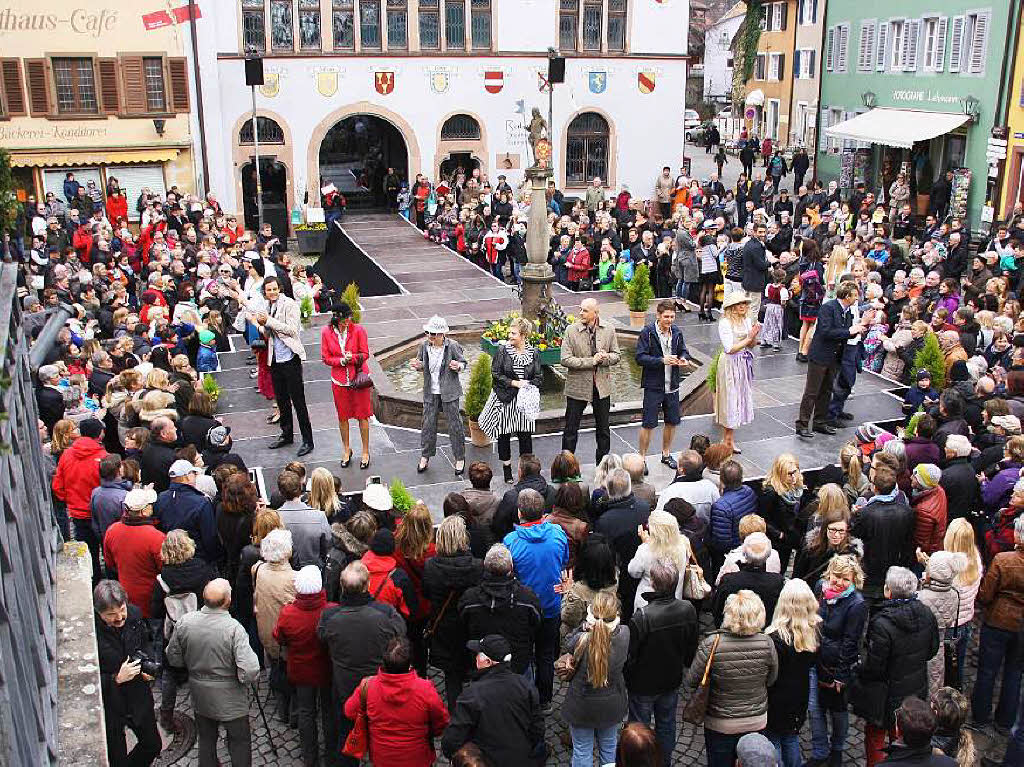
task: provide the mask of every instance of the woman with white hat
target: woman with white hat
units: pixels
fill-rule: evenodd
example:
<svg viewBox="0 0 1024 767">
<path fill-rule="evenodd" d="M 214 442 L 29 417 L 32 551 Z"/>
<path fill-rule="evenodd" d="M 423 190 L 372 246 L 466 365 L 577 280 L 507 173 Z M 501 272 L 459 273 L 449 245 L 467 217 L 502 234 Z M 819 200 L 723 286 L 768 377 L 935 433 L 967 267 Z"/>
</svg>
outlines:
<svg viewBox="0 0 1024 767">
<path fill-rule="evenodd" d="M 753 377 L 751 348 L 757 344 L 761 325 L 747 316 L 751 300 L 742 292 L 734 292 L 725 297 L 722 308 L 723 315 L 718 324 L 719 334 L 723 349 L 718 361 L 715 396 L 715 420 L 723 429 L 723 442 L 736 453 L 742 452 L 735 446 L 733 435 L 735 429 L 752 421 L 754 416 L 752 381 Z"/>
<path fill-rule="evenodd" d="M 412 361 L 412 368 L 423 372 L 424 385 L 423 394 L 423 424 L 421 432 L 421 456 L 417 468 L 418 474 L 426 471 L 431 457 L 436 453 L 438 420 L 442 410 L 447 420 L 453 456 L 455 460 L 455 475 L 463 474 L 465 467 L 465 434 L 459 407 L 462 391 L 459 374 L 467 366 L 461 345 L 456 341 L 447 337 L 449 326 L 443 317 L 434 314 L 423 328 L 428 337 L 420 345 L 416 359 Z"/>
</svg>

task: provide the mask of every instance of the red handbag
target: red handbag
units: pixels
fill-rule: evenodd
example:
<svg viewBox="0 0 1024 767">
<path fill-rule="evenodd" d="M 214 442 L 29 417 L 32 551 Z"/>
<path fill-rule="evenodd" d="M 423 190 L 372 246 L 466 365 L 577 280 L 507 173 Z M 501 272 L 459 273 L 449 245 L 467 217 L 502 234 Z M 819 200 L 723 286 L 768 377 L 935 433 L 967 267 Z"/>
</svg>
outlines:
<svg viewBox="0 0 1024 767">
<path fill-rule="evenodd" d="M 361 759 L 369 752 L 369 724 L 367 710 L 367 688 L 370 677 L 362 679 L 359 688 L 359 694 L 360 706 L 355 719 L 353 727 L 347 737 L 341 754 L 357 759 Z"/>
</svg>

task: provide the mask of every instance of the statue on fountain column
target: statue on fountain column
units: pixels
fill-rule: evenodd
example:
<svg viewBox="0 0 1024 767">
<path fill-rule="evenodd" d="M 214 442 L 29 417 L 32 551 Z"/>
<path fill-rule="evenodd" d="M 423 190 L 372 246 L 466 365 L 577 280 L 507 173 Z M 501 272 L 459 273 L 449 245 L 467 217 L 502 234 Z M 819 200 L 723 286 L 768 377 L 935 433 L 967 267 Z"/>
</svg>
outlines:
<svg viewBox="0 0 1024 767">
<path fill-rule="evenodd" d="M 539 109 L 535 106 L 532 110 L 532 115 L 528 130 L 528 141 L 534 161 L 530 169 L 550 168 L 551 147 L 548 126 Z"/>
</svg>

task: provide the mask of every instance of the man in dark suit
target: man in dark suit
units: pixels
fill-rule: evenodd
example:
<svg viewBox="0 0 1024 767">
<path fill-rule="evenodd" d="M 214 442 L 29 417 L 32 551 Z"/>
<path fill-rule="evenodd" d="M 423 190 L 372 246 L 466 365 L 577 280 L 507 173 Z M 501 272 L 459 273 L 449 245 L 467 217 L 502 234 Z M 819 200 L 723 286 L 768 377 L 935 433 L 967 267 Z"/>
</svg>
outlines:
<svg viewBox="0 0 1024 767">
<path fill-rule="evenodd" d="M 750 307 L 749 316 L 756 319 L 759 313 L 761 298 L 767 284 L 768 272 L 770 262 L 765 245 L 767 230 L 765 224 L 758 222 L 754 228 L 754 236 L 750 238 L 744 243 L 742 253 L 742 277 L 741 284 L 750 301 Z"/>
<path fill-rule="evenodd" d="M 808 439 L 813 436 L 810 430 L 812 414 L 817 418 L 814 431 L 834 435 L 837 430 L 826 422 L 832 391 L 832 384 L 841 363 L 847 340 L 852 336 L 862 333 L 866 329 L 860 324 L 854 324 L 850 310 L 859 297 L 857 286 L 852 282 L 843 282 L 837 289 L 836 298 L 823 304 L 818 315 L 817 325 L 808 355 L 809 360 L 805 387 L 796 424 L 797 436 Z"/>
<path fill-rule="evenodd" d="M 40 418 L 47 427 L 48 432 L 52 435 L 54 425 L 64 417 L 65 409 L 64 395 L 55 387 L 61 375 L 56 365 L 42 365 L 37 372 L 39 385 L 35 392 Z"/>
</svg>

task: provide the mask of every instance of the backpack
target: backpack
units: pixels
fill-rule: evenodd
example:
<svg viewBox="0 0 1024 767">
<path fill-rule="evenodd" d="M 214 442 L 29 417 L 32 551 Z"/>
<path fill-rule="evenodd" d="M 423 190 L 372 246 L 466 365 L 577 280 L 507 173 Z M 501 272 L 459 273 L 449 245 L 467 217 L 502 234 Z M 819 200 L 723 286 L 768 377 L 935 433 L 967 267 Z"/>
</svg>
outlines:
<svg viewBox="0 0 1024 767">
<path fill-rule="evenodd" d="M 821 279 L 820 275 L 817 269 L 810 269 L 799 275 L 802 301 L 808 306 L 820 306 L 823 300 L 825 291 Z"/>
<path fill-rule="evenodd" d="M 199 611 L 198 601 L 195 593 L 190 591 L 175 594 L 171 594 L 169 587 L 160 575 L 157 575 L 157 581 L 165 593 L 164 602 L 166 615 L 164 622 L 164 640 L 169 640 L 179 619 L 189 613 Z"/>
</svg>

